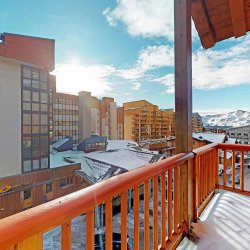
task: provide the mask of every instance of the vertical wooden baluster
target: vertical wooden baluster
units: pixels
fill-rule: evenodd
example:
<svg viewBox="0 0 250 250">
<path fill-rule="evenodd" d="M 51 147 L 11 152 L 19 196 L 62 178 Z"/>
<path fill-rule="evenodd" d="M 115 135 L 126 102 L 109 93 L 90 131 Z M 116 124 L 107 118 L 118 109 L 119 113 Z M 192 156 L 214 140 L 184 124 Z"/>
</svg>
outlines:
<svg viewBox="0 0 250 250">
<path fill-rule="evenodd" d="M 197 187 L 199 182 L 198 179 L 198 158 L 196 154 L 193 161 L 193 179 L 192 177 L 193 183 L 193 188 L 192 192 L 193 191 L 192 195 L 193 195 L 193 220 L 196 224 L 197 220 L 197 210 L 198 194 L 198 189 Z"/>
<path fill-rule="evenodd" d="M 161 244 L 162 248 L 165 248 L 166 246 L 166 177 L 165 172 L 161 174 Z"/>
<path fill-rule="evenodd" d="M 158 176 L 155 176 L 153 179 L 153 248 L 154 250 L 158 250 Z"/>
<path fill-rule="evenodd" d="M 178 234 L 178 227 L 179 217 L 178 219 L 179 211 L 178 202 L 179 188 L 179 184 L 178 186 L 179 180 L 179 174 L 178 176 L 179 171 L 177 170 L 179 170 L 179 166 L 178 166 L 174 168 L 174 230 L 175 234 Z"/>
<path fill-rule="evenodd" d="M 201 168 L 201 174 L 200 172 L 201 176 L 201 203 L 203 202 L 204 198 L 204 193 L 205 185 L 204 181 L 205 171 L 204 163 L 204 159 L 203 155 L 200 156 Z"/>
<path fill-rule="evenodd" d="M 200 167 L 200 157 L 198 154 L 196 157 L 196 162 L 197 166 L 196 170 L 197 170 L 196 176 L 197 174 L 197 188 L 196 186 L 197 193 L 197 197 L 196 206 L 197 208 L 200 204 L 201 200 L 201 183 L 200 174 L 201 176 L 200 172 L 201 174 Z"/>
<path fill-rule="evenodd" d="M 204 177 L 204 200 L 207 196 L 207 192 L 208 193 L 207 189 L 208 185 L 208 166 L 207 155 L 209 154 L 205 153 L 203 156 L 204 166 L 204 171 L 205 169 L 204 174 L 205 174 Z"/>
<path fill-rule="evenodd" d="M 149 236 L 149 184 L 148 180 L 144 182 L 144 248 L 145 250 L 149 250 L 149 241 L 150 243 Z"/>
<path fill-rule="evenodd" d="M 240 190 L 243 191 L 244 191 L 244 151 L 241 151 L 241 159 L 240 174 Z"/>
<path fill-rule="evenodd" d="M 232 189 L 235 189 L 235 160 L 236 162 L 235 155 L 235 150 L 233 150 L 232 153 L 232 177 L 231 175 L 232 183 Z"/>
<path fill-rule="evenodd" d="M 172 240 L 172 236 L 173 228 L 172 224 L 173 218 L 173 211 L 172 200 L 173 190 L 172 179 L 173 173 L 172 169 L 170 170 L 168 170 L 168 201 L 168 239 L 171 240 Z"/>
<path fill-rule="evenodd" d="M 183 218 L 184 202 L 184 169 L 185 165 L 183 164 L 178 167 L 179 184 L 178 202 L 178 216 L 179 226 L 177 227 L 181 227 L 183 223 Z M 181 170 L 182 168 L 182 172 Z"/>
<path fill-rule="evenodd" d="M 112 242 L 113 235 L 112 224 L 112 218 L 113 214 L 112 211 L 113 207 L 112 204 L 112 200 L 108 200 L 105 204 L 105 225 L 106 229 L 105 236 L 105 246 L 107 250 L 112 250 L 113 245 Z"/>
<path fill-rule="evenodd" d="M 86 238 L 86 250 L 94 250 L 94 211 L 92 210 L 90 211 L 88 211 L 86 215 L 86 233 L 87 231 Z"/>
<path fill-rule="evenodd" d="M 121 250 L 127 250 L 127 196 L 126 192 L 122 192 L 121 197 Z"/>
<path fill-rule="evenodd" d="M 227 159 L 226 155 L 227 157 L 227 152 L 225 148 L 224 150 L 224 157 L 223 155 L 224 158 L 223 163 L 224 163 L 223 178 L 223 186 L 226 187 L 227 181 L 227 173 L 226 175 L 227 168 L 226 163 L 227 165 Z"/>
<path fill-rule="evenodd" d="M 139 243 L 140 235 L 140 224 L 139 207 L 139 190 L 138 186 L 135 186 L 134 189 L 134 249 L 140 249 L 140 241 Z"/>
<path fill-rule="evenodd" d="M 215 170 L 216 180 L 216 184 L 215 182 L 216 188 L 219 184 L 219 149 L 216 149 L 215 152 L 215 158 L 216 156 L 215 161 L 216 166 Z"/>
<path fill-rule="evenodd" d="M 71 225 L 71 221 L 69 221 L 61 225 L 62 231 L 61 229 L 62 239 L 61 244 L 62 246 L 62 250 L 71 250 L 72 246 L 72 240 Z"/>
</svg>

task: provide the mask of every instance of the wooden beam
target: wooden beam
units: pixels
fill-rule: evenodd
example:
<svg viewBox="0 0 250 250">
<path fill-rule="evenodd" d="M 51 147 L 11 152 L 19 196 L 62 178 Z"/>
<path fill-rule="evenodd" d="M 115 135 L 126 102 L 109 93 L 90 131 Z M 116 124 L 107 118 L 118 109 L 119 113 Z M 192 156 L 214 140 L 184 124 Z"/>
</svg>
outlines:
<svg viewBox="0 0 250 250">
<path fill-rule="evenodd" d="M 199 35 L 202 44 L 205 49 L 210 48 L 214 46 L 216 42 L 216 36 L 214 31 L 210 23 L 209 18 L 207 14 L 206 8 L 203 0 L 192 0 L 192 16 L 194 23 Z"/>
<path fill-rule="evenodd" d="M 244 4 L 244 0 L 229 0 L 229 7 L 231 15 L 232 22 L 235 38 L 242 36 L 246 34 L 246 22 Z"/>
<path fill-rule="evenodd" d="M 175 3 L 175 107 L 176 115 L 175 119 L 176 125 L 176 153 L 187 152 L 191 152 L 193 144 L 192 135 L 192 49 L 191 26 L 191 0 L 176 0 Z"/>
</svg>

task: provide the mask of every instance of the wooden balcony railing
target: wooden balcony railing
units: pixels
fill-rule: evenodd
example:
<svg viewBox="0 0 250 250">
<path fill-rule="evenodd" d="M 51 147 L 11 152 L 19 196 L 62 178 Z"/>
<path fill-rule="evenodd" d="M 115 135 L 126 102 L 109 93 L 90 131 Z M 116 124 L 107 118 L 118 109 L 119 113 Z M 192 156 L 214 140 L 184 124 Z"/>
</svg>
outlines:
<svg viewBox="0 0 250 250">
<path fill-rule="evenodd" d="M 86 214 L 86 250 L 94 249 L 94 210 L 98 205 L 103 204 L 105 208 L 105 219 L 106 249 L 112 249 L 112 235 L 113 199 L 120 196 L 121 206 L 121 249 L 127 249 L 127 192 L 131 189 L 133 193 L 134 205 L 133 209 L 134 213 L 134 249 L 158 249 L 159 245 L 162 250 L 172 246 L 178 243 L 184 231 L 188 229 L 188 216 L 187 212 L 188 202 L 188 196 L 184 187 L 182 181 L 188 179 L 184 176 L 180 176 L 181 168 L 187 167 L 188 161 L 192 159 L 193 153 L 185 154 L 183 153 L 154 164 L 143 167 L 135 170 L 109 179 L 84 189 L 55 200 L 19 213 L 1 220 L 0 227 L 0 250 L 21 249 L 34 249 L 38 250 L 43 248 L 43 234 L 48 231 L 58 226 L 61 226 L 61 245 L 63 250 L 68 250 L 72 248 L 71 229 L 71 225 L 72 219 L 82 214 Z M 141 190 L 143 190 L 144 216 L 144 243 L 140 239 L 140 231 L 139 206 L 141 194 Z M 150 200 L 152 196 L 153 202 L 153 210 L 152 227 L 150 230 Z"/>
<path fill-rule="evenodd" d="M 214 194 L 216 188 L 218 183 L 218 149 L 217 151 L 218 144 L 214 143 L 203 147 L 198 148 L 194 150 L 194 157 L 193 180 L 194 185 L 193 190 L 193 197 L 194 209 L 193 220 L 196 221 Z"/>
<path fill-rule="evenodd" d="M 120 198 L 121 218 L 121 249 L 127 249 L 127 212 L 128 192 L 132 193 L 133 201 L 133 233 L 134 249 L 168 249 L 176 246 L 180 240 L 184 232 L 188 232 L 190 215 L 195 222 L 218 188 L 250 195 L 249 164 L 250 146 L 244 145 L 213 144 L 196 149 L 193 153 L 187 154 L 183 153 L 164 160 L 109 179 L 79 191 L 47 203 L 11 216 L 1 220 L 0 227 L 0 250 L 21 249 L 43 249 L 43 234 L 56 227 L 61 226 L 61 245 L 63 250 L 72 249 L 71 228 L 71 223 L 74 218 L 82 214 L 86 215 L 86 250 L 94 250 L 94 227 L 95 217 L 94 212 L 97 206 L 102 205 L 105 211 L 105 249 L 112 249 L 113 225 L 113 211 L 114 199 Z M 143 206 L 144 228 L 140 227 L 140 206 L 141 202 Z"/>
<path fill-rule="evenodd" d="M 239 193 L 250 196 L 250 146 L 248 145 L 232 144 L 234 145 L 223 144 L 219 144 L 218 147 L 219 153 L 222 159 L 220 167 L 223 165 L 223 172 L 220 177 L 218 183 L 218 188 Z"/>
</svg>

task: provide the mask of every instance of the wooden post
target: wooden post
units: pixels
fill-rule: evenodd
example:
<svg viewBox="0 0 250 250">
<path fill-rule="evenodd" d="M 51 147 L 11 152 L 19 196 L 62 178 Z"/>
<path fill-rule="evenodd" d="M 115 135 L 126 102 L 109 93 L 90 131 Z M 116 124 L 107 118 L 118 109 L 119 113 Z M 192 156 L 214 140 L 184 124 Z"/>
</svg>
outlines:
<svg viewBox="0 0 250 250">
<path fill-rule="evenodd" d="M 191 25 L 191 0 L 176 0 L 174 9 L 175 23 L 175 107 L 176 139 L 176 153 L 186 153 L 191 152 L 193 147 L 192 134 L 192 48 Z M 179 179 L 180 178 L 179 184 L 182 188 L 178 190 L 184 190 L 179 194 L 182 198 L 184 211 L 184 220 L 189 226 L 189 216 L 192 216 L 193 206 L 192 201 L 187 200 L 193 193 L 193 186 L 189 180 L 194 178 L 187 173 L 193 173 L 187 169 L 194 167 L 192 164 L 187 163 L 181 166 Z"/>
</svg>

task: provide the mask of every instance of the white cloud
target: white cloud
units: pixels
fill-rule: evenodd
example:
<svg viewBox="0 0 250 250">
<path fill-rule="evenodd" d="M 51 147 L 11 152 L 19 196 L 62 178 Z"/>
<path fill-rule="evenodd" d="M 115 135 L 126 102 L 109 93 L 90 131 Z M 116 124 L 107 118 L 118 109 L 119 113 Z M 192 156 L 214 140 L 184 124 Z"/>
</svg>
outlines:
<svg viewBox="0 0 250 250">
<path fill-rule="evenodd" d="M 170 94 L 174 93 L 175 89 L 174 74 L 169 74 L 165 75 L 165 76 L 154 79 L 153 78 L 153 82 L 155 82 L 165 85 L 167 87 L 165 92 L 163 93 L 167 93 Z"/>
<path fill-rule="evenodd" d="M 173 47 L 172 47 L 168 45 L 162 45 L 158 46 L 148 46 L 140 51 L 138 57 L 138 58 L 133 68 L 117 70 L 116 73 L 117 75 L 127 80 L 134 80 L 143 79 L 147 78 L 146 72 L 150 70 L 156 69 L 164 67 L 173 67 L 174 65 L 174 52 Z"/>
<path fill-rule="evenodd" d="M 108 91 L 112 90 L 108 78 L 110 76 L 114 73 L 115 69 L 113 67 L 105 65 L 98 65 L 86 66 L 74 64 L 57 64 L 53 73 L 56 75 L 57 81 L 57 89 L 60 91 L 72 93 L 77 93 L 80 91 L 89 91 L 98 96 Z"/>
<path fill-rule="evenodd" d="M 245 84 L 250 84 L 249 74 L 250 70 L 250 42 L 247 36 L 243 41 L 233 46 L 228 49 L 218 50 L 200 50 L 196 51 L 193 55 L 193 84 L 194 88 L 199 89 L 216 89 L 220 88 L 240 85 Z"/>
<path fill-rule="evenodd" d="M 174 65 L 174 48 L 168 45 L 161 45 L 159 46 L 149 46 L 146 48 L 140 51 L 139 57 L 137 61 L 137 67 L 144 71 L 149 70 L 156 68 L 159 68 L 167 66 L 173 67 Z"/>
<path fill-rule="evenodd" d="M 133 85 L 132 89 L 135 90 L 139 90 L 141 87 L 141 83 L 139 82 L 134 82 Z"/>
<path fill-rule="evenodd" d="M 119 22 L 123 23 L 127 28 L 128 33 L 132 36 L 155 37 L 165 37 L 169 39 L 169 40 L 173 40 L 174 28 L 173 22 L 174 16 L 174 0 L 117 0 L 117 6 L 113 9 L 107 8 L 103 11 L 103 15 L 105 16 L 107 21 L 111 26 L 115 26 Z"/>
<path fill-rule="evenodd" d="M 210 90 L 236 86 L 244 84 L 250 84 L 249 71 L 250 73 L 250 42 L 249 36 L 229 48 L 225 49 L 217 50 L 214 49 L 206 50 L 201 49 L 193 53 L 193 85 L 194 89 Z M 166 74 L 165 76 L 154 79 L 151 81 L 161 83 L 167 87 L 166 92 L 169 93 L 174 93 L 174 74 Z"/>
</svg>

